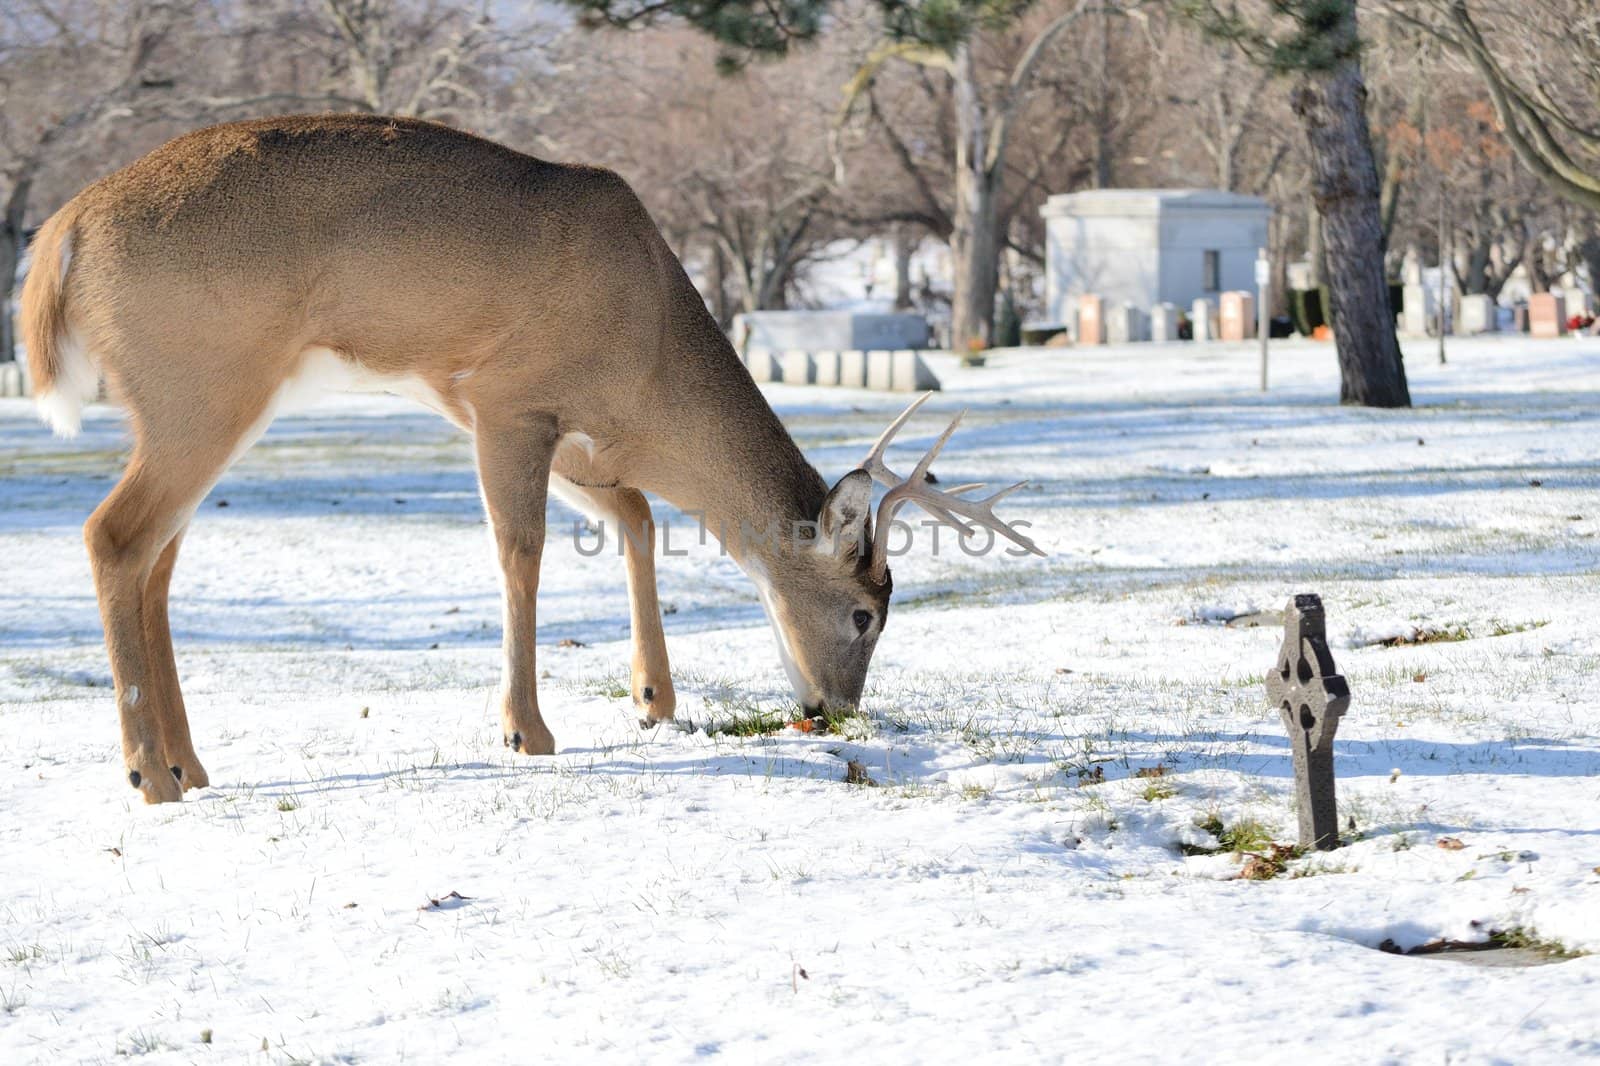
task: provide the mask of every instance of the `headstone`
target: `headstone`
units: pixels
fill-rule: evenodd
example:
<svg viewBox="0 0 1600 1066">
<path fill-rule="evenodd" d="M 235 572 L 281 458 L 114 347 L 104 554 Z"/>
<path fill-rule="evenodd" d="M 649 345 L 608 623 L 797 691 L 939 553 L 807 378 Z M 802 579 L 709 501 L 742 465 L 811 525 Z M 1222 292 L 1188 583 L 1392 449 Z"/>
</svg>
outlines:
<svg viewBox="0 0 1600 1066">
<path fill-rule="evenodd" d="M 15 362 L 0 363 L 0 397 L 13 398 L 24 396 L 24 385 L 22 373 L 19 364 Z"/>
<path fill-rule="evenodd" d="M 1401 332 L 1406 335 L 1418 337 L 1427 336 L 1437 325 L 1437 304 L 1434 295 L 1419 281 L 1415 283 L 1408 282 L 1403 286 L 1402 293 Z"/>
<path fill-rule="evenodd" d="M 1403 258 L 1401 273 L 1401 280 L 1403 285 L 1421 285 L 1423 280 L 1423 269 L 1420 254 L 1416 245 L 1412 244 L 1408 246 Z"/>
<path fill-rule="evenodd" d="M 890 391 L 893 387 L 893 352 L 885 350 L 873 350 L 866 353 L 866 387 L 875 390 Z"/>
<path fill-rule="evenodd" d="M 1512 328 L 1513 332 L 1525 333 L 1529 332 L 1529 307 L 1527 303 L 1517 303 L 1512 309 Z"/>
<path fill-rule="evenodd" d="M 759 384 L 782 380 L 782 370 L 778 360 L 771 351 L 764 348 L 751 348 L 746 352 L 745 364 L 753 380 Z"/>
<path fill-rule="evenodd" d="M 911 392 L 938 391 L 941 387 L 939 380 L 927 366 L 918 351 L 908 349 L 891 352 L 891 385 L 894 391 Z"/>
<path fill-rule="evenodd" d="M 1174 341 L 1178 339 L 1179 313 L 1177 306 L 1170 303 L 1161 303 L 1152 308 L 1150 317 L 1151 329 L 1151 339 L 1157 342 Z"/>
<path fill-rule="evenodd" d="M 1593 316 L 1596 312 L 1596 299 L 1594 295 L 1584 290 L 1576 288 L 1566 288 L 1562 293 L 1565 304 L 1565 313 L 1570 317 L 1579 316 L 1586 317 Z"/>
<path fill-rule="evenodd" d="M 1105 331 L 1103 317 L 1103 305 L 1100 297 L 1091 293 L 1080 296 L 1078 303 L 1078 327 L 1077 342 L 1082 345 L 1097 345 L 1105 343 Z"/>
<path fill-rule="evenodd" d="M 1326 640 L 1324 607 L 1318 595 L 1302 593 L 1291 600 L 1284 611 L 1285 638 L 1276 665 L 1265 680 L 1268 699 L 1276 707 L 1289 734 L 1297 796 L 1300 845 L 1329 851 L 1339 846 L 1332 742 L 1340 720 L 1349 708 L 1350 694 L 1346 680 L 1338 674 Z"/>
<path fill-rule="evenodd" d="M 796 384 L 801 385 L 810 384 L 815 381 L 815 367 L 811 354 L 802 350 L 790 350 L 783 353 L 780 360 L 781 380 L 786 384 Z"/>
<path fill-rule="evenodd" d="M 1122 303 L 1105 308 L 1106 341 L 1114 344 L 1146 341 L 1150 338 L 1144 313 L 1130 304 Z"/>
<path fill-rule="evenodd" d="M 1564 301 L 1562 297 L 1553 293 L 1533 293 L 1529 298 L 1528 311 L 1529 331 L 1534 337 L 1551 338 L 1562 336 L 1566 331 L 1566 321 Z"/>
<path fill-rule="evenodd" d="M 1254 338 L 1257 334 L 1254 298 L 1246 291 L 1229 291 L 1221 294 L 1220 301 L 1219 328 L 1221 339 L 1225 341 L 1241 341 Z"/>
<path fill-rule="evenodd" d="M 840 384 L 840 353 L 835 350 L 822 350 L 810 353 L 814 364 L 814 383 L 820 386 L 836 386 Z"/>
<path fill-rule="evenodd" d="M 1193 301 L 1191 308 L 1192 339 L 1197 342 L 1217 339 L 1217 311 L 1216 304 L 1208 298 L 1201 297 Z"/>
<path fill-rule="evenodd" d="M 857 349 L 848 349 L 839 352 L 839 376 L 838 383 L 840 387 L 867 388 L 867 352 Z"/>
<path fill-rule="evenodd" d="M 1494 300 L 1486 294 L 1466 294 L 1461 297 L 1461 307 L 1460 314 L 1461 332 L 1468 335 L 1492 332 L 1496 330 L 1496 308 Z"/>
</svg>

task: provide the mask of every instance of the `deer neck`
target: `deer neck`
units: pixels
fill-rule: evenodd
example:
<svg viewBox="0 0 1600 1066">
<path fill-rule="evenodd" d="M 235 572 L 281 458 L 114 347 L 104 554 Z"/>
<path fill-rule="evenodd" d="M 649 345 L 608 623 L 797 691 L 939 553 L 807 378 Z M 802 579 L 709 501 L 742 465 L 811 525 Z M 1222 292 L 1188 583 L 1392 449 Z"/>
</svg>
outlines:
<svg viewBox="0 0 1600 1066">
<path fill-rule="evenodd" d="M 680 372 L 664 388 L 670 401 L 661 408 L 671 413 L 655 434 L 645 476 L 639 479 L 639 487 L 658 493 L 704 527 L 747 572 L 769 572 L 782 556 L 795 550 L 801 528 L 817 519 L 827 491 L 826 483 L 797 447 L 788 432 L 727 345 L 724 364 L 711 380 Z"/>
</svg>

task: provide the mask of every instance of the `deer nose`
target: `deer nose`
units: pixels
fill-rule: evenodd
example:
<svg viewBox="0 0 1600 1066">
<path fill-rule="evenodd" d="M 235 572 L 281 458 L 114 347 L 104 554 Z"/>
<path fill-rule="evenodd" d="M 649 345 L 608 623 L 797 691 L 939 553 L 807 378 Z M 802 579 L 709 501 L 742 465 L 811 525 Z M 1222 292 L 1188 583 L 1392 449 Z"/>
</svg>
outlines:
<svg viewBox="0 0 1600 1066">
<path fill-rule="evenodd" d="M 802 705 L 805 718 L 813 719 L 822 717 L 825 711 L 824 705 L 818 701 L 814 703 L 806 703 Z"/>
</svg>

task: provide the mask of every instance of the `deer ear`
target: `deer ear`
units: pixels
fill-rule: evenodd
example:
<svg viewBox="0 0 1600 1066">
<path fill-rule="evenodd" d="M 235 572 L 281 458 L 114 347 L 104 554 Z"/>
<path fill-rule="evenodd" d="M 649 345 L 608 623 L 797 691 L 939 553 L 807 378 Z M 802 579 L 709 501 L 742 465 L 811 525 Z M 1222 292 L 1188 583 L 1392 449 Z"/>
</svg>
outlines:
<svg viewBox="0 0 1600 1066">
<path fill-rule="evenodd" d="M 867 529 L 872 499 L 872 479 L 865 470 L 857 469 L 845 475 L 829 492 L 817 520 L 825 542 L 840 554 L 864 552 L 868 548 Z"/>
</svg>

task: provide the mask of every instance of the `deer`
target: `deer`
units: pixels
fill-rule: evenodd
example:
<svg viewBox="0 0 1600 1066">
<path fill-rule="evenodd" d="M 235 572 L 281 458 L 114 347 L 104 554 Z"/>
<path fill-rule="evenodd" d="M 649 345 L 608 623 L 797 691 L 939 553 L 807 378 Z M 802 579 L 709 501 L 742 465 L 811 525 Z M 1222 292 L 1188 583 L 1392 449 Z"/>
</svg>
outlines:
<svg viewBox="0 0 1600 1066">
<path fill-rule="evenodd" d="M 406 118 L 329 114 L 235 122 L 187 133 L 82 190 L 38 229 L 21 302 L 21 326 L 38 411 L 60 436 L 78 432 L 84 406 L 102 386 L 122 408 L 134 441 L 122 478 L 85 522 L 84 533 L 111 668 L 127 780 L 148 803 L 170 802 L 210 783 L 192 743 L 168 621 L 168 590 L 179 548 L 200 502 L 278 414 L 330 390 L 375 389 L 414 398 L 467 432 L 503 581 L 502 742 L 518 755 L 553 755 L 557 745 L 537 702 L 535 608 L 549 492 L 627 536 L 621 537 L 630 605 L 632 698 L 645 726 L 673 720 L 676 706 L 656 589 L 650 492 L 719 531 L 800 529 L 798 537 L 726 537 L 723 547 L 755 584 L 799 705 L 810 715 L 857 707 L 892 594 L 885 532 L 899 508 L 914 502 L 968 536 L 983 526 L 1036 555 L 1039 547 L 992 509 L 1016 485 L 981 499 L 934 487 L 927 473 L 958 418 L 905 479 L 885 465 L 886 445 L 926 397 L 917 400 L 886 430 L 864 463 L 829 486 L 797 448 L 632 188 L 609 169 L 542 160 L 444 125 Z M 886 489 L 874 515 L 874 484 Z"/>
</svg>

